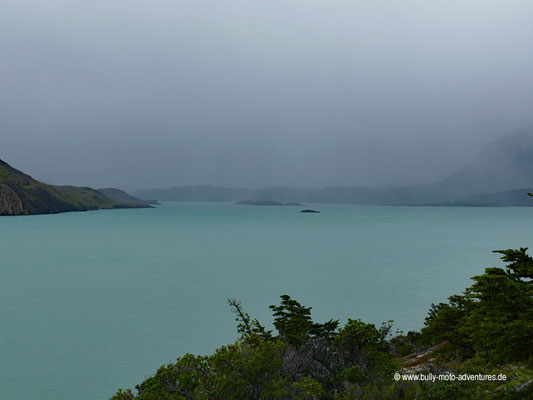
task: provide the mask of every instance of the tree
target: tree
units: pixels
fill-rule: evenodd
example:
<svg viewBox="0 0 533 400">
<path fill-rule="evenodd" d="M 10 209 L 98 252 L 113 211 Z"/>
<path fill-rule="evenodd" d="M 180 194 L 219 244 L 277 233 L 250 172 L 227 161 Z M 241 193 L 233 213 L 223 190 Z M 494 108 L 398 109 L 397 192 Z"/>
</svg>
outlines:
<svg viewBox="0 0 533 400">
<path fill-rule="evenodd" d="M 484 274 L 471 278 L 476 282 L 472 285 L 470 295 L 476 302 L 466 322 L 471 338 L 474 349 L 492 362 L 497 363 L 524 360 L 533 355 L 533 258 L 526 254 L 527 248 L 522 248 L 518 250 L 499 250 L 494 252 L 502 254 L 501 259 L 508 264 L 503 268 L 487 268 Z"/>
<path fill-rule="evenodd" d="M 324 324 L 314 323 L 311 318 L 311 307 L 304 307 L 297 301 L 292 299 L 287 295 L 282 295 L 280 306 L 270 305 L 269 308 L 274 311 L 274 325 L 283 339 L 293 346 L 298 348 L 308 337 L 323 338 L 331 338 L 339 324 L 339 320 L 330 320 Z"/>
<path fill-rule="evenodd" d="M 463 295 L 454 295 L 449 297 L 449 303 L 432 304 L 425 321 L 425 326 L 422 330 L 422 340 L 428 344 L 433 344 L 445 341 L 450 342 L 454 350 L 459 350 L 463 356 L 472 356 L 474 352 L 471 342 L 470 336 L 464 332 L 467 317 L 469 316 L 475 303 L 468 293 L 470 293 L 468 288 Z"/>
<path fill-rule="evenodd" d="M 434 342 L 448 340 L 458 348 L 464 356 L 468 357 L 477 354 L 493 364 L 526 360 L 533 355 L 533 260 L 527 253 L 527 247 L 516 250 L 511 249 L 494 251 L 503 255 L 501 259 L 508 264 L 503 268 L 492 267 L 486 268 L 484 274 L 472 277 L 474 284 L 465 291 L 464 295 L 449 297 L 450 302 L 432 306 L 422 331 L 423 336 Z"/>
<path fill-rule="evenodd" d="M 227 301 L 232 311 L 236 316 L 235 321 L 238 322 L 237 330 L 241 335 L 240 339 L 249 343 L 256 343 L 258 339 L 265 340 L 272 340 L 272 331 L 268 331 L 261 325 L 257 319 L 251 319 L 250 315 L 243 310 L 241 302 L 236 299 L 228 299 Z"/>
</svg>

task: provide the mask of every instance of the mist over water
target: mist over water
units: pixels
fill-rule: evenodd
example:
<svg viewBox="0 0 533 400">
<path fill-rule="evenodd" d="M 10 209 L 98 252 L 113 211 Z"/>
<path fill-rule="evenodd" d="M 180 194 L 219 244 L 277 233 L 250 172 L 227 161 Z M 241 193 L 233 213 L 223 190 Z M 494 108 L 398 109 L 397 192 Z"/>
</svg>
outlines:
<svg viewBox="0 0 533 400">
<path fill-rule="evenodd" d="M 64 0 L 3 1 L 0 7 L 0 83 L 1 159 L 47 183 L 135 189 L 201 184 L 238 187 L 409 184 L 441 180 L 469 159 L 488 141 L 532 123 L 533 99 L 532 3 L 528 1 L 379 1 L 313 0 L 273 1 L 216 0 L 94 1 L 82 4 Z"/>
</svg>

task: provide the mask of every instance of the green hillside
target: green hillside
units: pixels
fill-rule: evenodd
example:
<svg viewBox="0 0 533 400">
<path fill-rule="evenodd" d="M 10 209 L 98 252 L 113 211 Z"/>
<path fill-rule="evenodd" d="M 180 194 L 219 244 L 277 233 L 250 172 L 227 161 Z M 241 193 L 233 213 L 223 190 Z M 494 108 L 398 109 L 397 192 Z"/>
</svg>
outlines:
<svg viewBox="0 0 533 400">
<path fill-rule="evenodd" d="M 57 186 L 48 185 L 38 181 L 0 160 L 0 215 L 17 215 L 50 214 L 72 211 L 84 211 L 98 209 L 122 208 L 149 207 L 145 204 L 122 204 L 108 197 L 102 193 L 89 187 Z"/>
</svg>

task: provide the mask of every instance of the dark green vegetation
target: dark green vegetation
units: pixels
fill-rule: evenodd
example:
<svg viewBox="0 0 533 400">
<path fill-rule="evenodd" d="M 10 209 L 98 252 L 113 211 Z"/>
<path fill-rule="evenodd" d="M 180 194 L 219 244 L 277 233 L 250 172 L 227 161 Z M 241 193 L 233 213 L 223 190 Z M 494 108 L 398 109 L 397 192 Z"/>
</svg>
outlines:
<svg viewBox="0 0 533 400">
<path fill-rule="evenodd" d="M 0 160 L 0 215 L 16 215 L 51 214 L 72 211 L 82 211 L 107 208 L 126 208 L 149 207 L 145 202 L 139 204 L 130 202 L 124 203 L 115 200 L 98 191 L 88 187 L 58 186 L 47 185 L 13 168 L 6 163 Z"/>
<path fill-rule="evenodd" d="M 224 188 L 209 186 L 193 186 L 136 192 L 137 196 L 144 199 L 154 199 L 172 201 L 237 201 L 244 198 L 254 200 L 266 200 L 271 199 L 279 202 L 324 203 L 342 203 L 392 205 L 466 205 L 475 206 L 493 205 L 498 206 L 529 205 L 518 199 L 511 193 L 496 193 L 511 190 L 525 188 L 533 188 L 533 126 L 509 135 L 504 136 L 485 146 L 472 160 L 443 180 L 434 183 L 408 186 L 371 187 L 353 186 L 349 187 L 335 186 L 323 188 L 287 187 L 272 187 L 257 189 Z M 475 197 L 481 193 L 494 193 L 490 196 L 484 195 Z"/>
<path fill-rule="evenodd" d="M 243 200 L 235 203 L 235 204 L 240 205 L 248 205 L 269 206 L 301 206 L 302 204 L 294 202 L 290 202 L 284 203 L 273 200 Z"/>
<path fill-rule="evenodd" d="M 236 343 L 219 348 L 210 356 L 185 355 L 172 364 L 162 366 L 155 375 L 136 386 L 136 392 L 119 390 L 111 399 L 116 400 L 253 399 L 307 400 L 404 399 L 472 400 L 483 399 L 533 399 L 533 259 L 521 249 L 499 251 L 506 266 L 502 268 L 487 268 L 483 274 L 472 278 L 474 282 L 462 295 L 451 296 L 448 302 L 432 306 L 422 331 L 391 334 L 392 321 L 378 327 L 357 319 L 349 319 L 342 327 L 337 319 L 318 324 L 311 319 L 311 309 L 283 294 L 280 304 L 269 306 L 273 313 L 275 333 L 267 329 L 256 319 L 249 317 L 238 300 L 228 300 L 236 318 L 239 337 Z M 394 379 L 395 371 L 410 377 L 422 373 L 507 376 L 507 380 L 445 380 L 433 382 Z"/>
</svg>

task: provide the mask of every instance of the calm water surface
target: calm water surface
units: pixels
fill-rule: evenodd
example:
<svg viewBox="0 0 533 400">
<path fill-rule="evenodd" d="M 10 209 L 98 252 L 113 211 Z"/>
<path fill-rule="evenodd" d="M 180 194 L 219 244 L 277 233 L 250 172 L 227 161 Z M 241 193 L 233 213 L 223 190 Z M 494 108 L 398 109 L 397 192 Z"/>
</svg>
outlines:
<svg viewBox="0 0 533 400">
<path fill-rule="evenodd" d="M 311 205 L 323 212 L 319 214 L 300 214 L 298 207 L 261 207 L 206 203 L 167 203 L 154 209 L 112 210 L 25 217 L 0 217 L 0 394 L 10 400 L 107 399 L 120 387 L 131 387 L 153 373 L 158 367 L 187 352 L 205 354 L 236 339 L 235 323 L 225 300 L 229 297 L 240 298 L 249 313 L 268 325 L 271 321 L 268 305 L 277 303 L 280 295 L 286 293 L 312 308 L 315 320 L 357 318 L 376 323 L 392 319 L 398 329 L 420 329 L 429 306 L 465 289 L 471 276 L 482 273 L 485 266 L 501 265 L 492 250 L 531 245 L 533 208 L 467 208 L 381 207 L 346 205 Z"/>
</svg>

